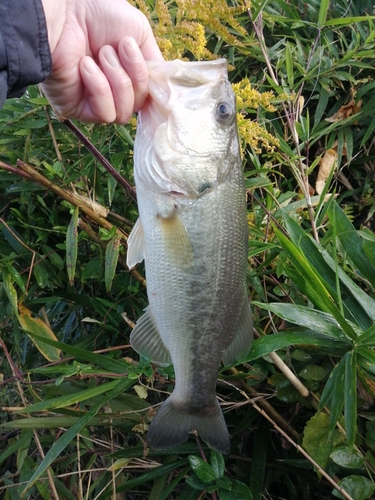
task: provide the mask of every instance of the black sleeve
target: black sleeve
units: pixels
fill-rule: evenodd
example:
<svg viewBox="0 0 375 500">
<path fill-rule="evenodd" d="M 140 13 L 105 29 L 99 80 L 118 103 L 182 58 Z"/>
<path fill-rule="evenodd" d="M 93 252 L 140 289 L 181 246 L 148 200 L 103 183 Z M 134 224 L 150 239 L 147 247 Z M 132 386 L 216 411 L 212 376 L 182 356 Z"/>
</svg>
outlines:
<svg viewBox="0 0 375 500">
<path fill-rule="evenodd" d="M 0 0 L 0 108 L 2 107 L 6 98 L 19 96 L 23 93 L 28 85 L 41 82 L 49 76 L 51 71 L 51 56 L 48 41 L 48 36 L 44 12 L 41 0 Z"/>
</svg>

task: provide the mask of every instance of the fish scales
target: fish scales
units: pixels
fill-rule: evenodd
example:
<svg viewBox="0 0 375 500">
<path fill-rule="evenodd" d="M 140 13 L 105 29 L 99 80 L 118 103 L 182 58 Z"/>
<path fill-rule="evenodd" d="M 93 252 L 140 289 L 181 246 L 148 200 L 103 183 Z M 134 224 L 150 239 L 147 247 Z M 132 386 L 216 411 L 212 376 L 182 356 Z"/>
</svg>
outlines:
<svg viewBox="0 0 375 500">
<path fill-rule="evenodd" d="M 163 404 L 150 424 L 147 439 L 152 447 L 162 449 L 179 444 L 188 438 L 189 432 L 195 430 L 210 447 L 222 453 L 228 453 L 230 449 L 229 434 L 215 394 L 216 381 L 221 362 L 230 363 L 247 354 L 252 342 L 252 320 L 246 284 L 247 248 L 247 219 L 245 190 L 237 136 L 235 99 L 227 77 L 225 60 L 187 63 L 176 61 L 156 64 L 150 68 L 150 98 L 140 113 L 134 152 L 134 166 L 139 212 L 139 219 L 129 238 L 128 259 L 129 267 L 144 259 L 145 264 L 149 305 L 130 336 L 135 351 L 161 365 L 173 363 L 176 383 L 172 394 Z"/>
</svg>

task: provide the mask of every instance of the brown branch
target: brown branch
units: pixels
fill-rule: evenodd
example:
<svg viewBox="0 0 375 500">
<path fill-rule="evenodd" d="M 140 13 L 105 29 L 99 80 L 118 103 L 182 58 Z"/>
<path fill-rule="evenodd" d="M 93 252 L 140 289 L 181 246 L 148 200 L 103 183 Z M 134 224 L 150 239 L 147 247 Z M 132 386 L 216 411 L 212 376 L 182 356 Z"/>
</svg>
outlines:
<svg viewBox="0 0 375 500">
<path fill-rule="evenodd" d="M 109 231 L 115 226 L 113 225 L 104 217 L 91 208 L 89 199 L 87 203 L 84 197 L 75 195 L 75 194 L 64 189 L 54 183 L 42 175 L 34 168 L 21 160 L 17 160 L 17 165 L 22 171 L 27 173 L 35 182 L 44 186 L 48 189 L 73 205 L 78 207 L 92 220 L 100 226 Z M 87 225 L 82 224 L 81 226 L 90 237 L 104 248 L 106 248 L 106 243 L 102 241 L 92 229 Z M 146 282 L 143 276 L 136 270 L 131 270 L 130 273 L 144 286 L 146 286 Z M 123 244 L 127 245 L 127 237 L 125 233 L 118 228 L 116 228 L 116 233 L 120 238 Z M 119 261 L 127 270 L 126 262 L 120 257 Z"/>
<path fill-rule="evenodd" d="M 110 223 L 102 216 L 96 212 L 89 206 L 90 202 L 89 200 L 85 201 L 84 197 L 75 196 L 75 194 L 62 188 L 38 172 L 35 168 L 21 160 L 17 160 L 17 166 L 24 172 L 30 175 L 31 178 L 39 184 L 43 185 L 48 189 L 73 205 L 78 207 L 89 217 L 102 227 L 110 231 L 114 225 Z M 117 229 L 117 233 L 126 243 L 127 237 L 123 232 Z"/>
<path fill-rule="evenodd" d="M 0 168 L 1 168 L 20 177 L 22 177 L 29 180 L 32 180 L 32 177 L 28 174 L 25 172 L 21 171 L 15 167 L 12 166 L 7 164 L 7 163 L 0 161 Z"/>
<path fill-rule="evenodd" d="M 258 403 L 269 416 L 285 431 L 297 441 L 299 440 L 299 435 L 293 428 L 273 407 L 270 403 L 264 399 L 259 399 Z M 238 380 L 241 386 L 243 391 L 253 397 L 259 396 L 257 391 L 253 387 L 248 385 L 244 380 Z M 240 372 L 234 367 L 229 370 L 233 375 L 237 375 Z"/>
<path fill-rule="evenodd" d="M 88 150 L 100 163 L 107 171 L 122 187 L 130 196 L 136 202 L 136 195 L 134 187 L 123 177 L 121 175 L 109 162 L 91 142 L 73 122 L 66 118 L 63 122 L 76 136 L 85 146 Z"/>
</svg>

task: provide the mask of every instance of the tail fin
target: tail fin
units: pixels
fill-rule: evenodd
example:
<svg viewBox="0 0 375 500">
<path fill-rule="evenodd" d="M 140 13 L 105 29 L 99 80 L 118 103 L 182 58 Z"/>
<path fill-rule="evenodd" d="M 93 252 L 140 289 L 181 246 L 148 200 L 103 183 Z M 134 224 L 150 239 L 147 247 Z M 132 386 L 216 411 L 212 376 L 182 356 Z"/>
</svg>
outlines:
<svg viewBox="0 0 375 500">
<path fill-rule="evenodd" d="M 147 440 L 152 448 L 157 449 L 166 449 L 178 445 L 187 440 L 189 436 L 189 432 L 195 430 L 206 443 L 209 447 L 222 454 L 229 454 L 230 450 L 230 438 L 224 418 L 217 400 L 215 400 L 215 404 L 209 407 L 196 408 L 192 412 L 188 404 L 175 401 L 172 394 L 162 405 L 150 425 L 147 436 Z"/>
</svg>

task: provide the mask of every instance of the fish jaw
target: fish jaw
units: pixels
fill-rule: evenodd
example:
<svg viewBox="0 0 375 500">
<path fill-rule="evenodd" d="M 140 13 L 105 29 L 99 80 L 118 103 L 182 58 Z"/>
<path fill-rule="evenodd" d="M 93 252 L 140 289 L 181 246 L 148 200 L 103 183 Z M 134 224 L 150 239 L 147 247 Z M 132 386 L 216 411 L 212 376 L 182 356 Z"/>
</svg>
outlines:
<svg viewBox="0 0 375 500">
<path fill-rule="evenodd" d="M 140 183 L 152 190 L 162 192 L 175 192 L 182 196 L 180 201 L 196 199 L 207 187 L 214 187 L 232 173 L 226 168 L 227 162 L 221 161 L 228 156 L 239 157 L 239 147 L 235 120 L 236 116 L 235 97 L 227 77 L 226 60 L 220 60 L 201 63 L 189 63 L 178 61 L 157 64 L 150 71 L 150 97 L 138 115 L 138 125 L 134 151 L 136 185 Z M 219 111 L 224 107 L 227 111 L 227 115 L 223 121 Z"/>
</svg>

